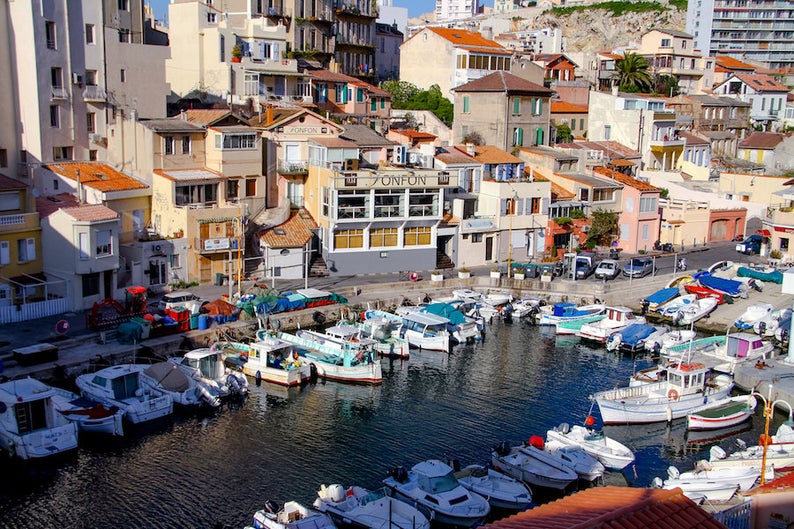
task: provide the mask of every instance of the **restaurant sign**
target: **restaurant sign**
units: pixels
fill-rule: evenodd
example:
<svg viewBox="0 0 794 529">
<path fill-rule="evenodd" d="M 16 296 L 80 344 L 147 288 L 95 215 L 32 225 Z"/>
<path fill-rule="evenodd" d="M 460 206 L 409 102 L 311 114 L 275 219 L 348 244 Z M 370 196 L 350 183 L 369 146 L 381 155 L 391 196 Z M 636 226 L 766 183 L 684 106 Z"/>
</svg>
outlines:
<svg viewBox="0 0 794 529">
<path fill-rule="evenodd" d="M 204 242 L 204 250 L 228 250 L 230 247 L 230 238 L 215 238 L 213 239 L 206 239 Z"/>
</svg>

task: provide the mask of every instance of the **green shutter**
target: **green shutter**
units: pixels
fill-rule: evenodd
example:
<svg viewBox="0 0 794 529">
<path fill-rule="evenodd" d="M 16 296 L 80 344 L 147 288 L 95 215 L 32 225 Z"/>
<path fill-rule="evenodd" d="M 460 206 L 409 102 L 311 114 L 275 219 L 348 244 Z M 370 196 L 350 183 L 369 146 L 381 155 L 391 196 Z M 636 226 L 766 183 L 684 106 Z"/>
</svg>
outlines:
<svg viewBox="0 0 794 529">
<path fill-rule="evenodd" d="M 463 111 L 464 113 L 468 113 L 469 111 L 469 96 L 463 96 Z"/>
<path fill-rule="evenodd" d="M 358 90 L 357 88 L 357 102 L 363 102 L 364 100 L 364 90 L 359 88 Z"/>
<path fill-rule="evenodd" d="M 523 146 L 523 128 L 518 128 L 517 131 L 517 140 L 516 145 L 519 146 Z"/>
<path fill-rule="evenodd" d="M 537 130 L 536 135 L 536 145 L 543 145 L 543 141 L 544 133 L 543 128 L 539 127 Z"/>
<path fill-rule="evenodd" d="M 386 99 L 385 98 L 381 98 L 380 101 L 380 107 L 381 109 L 385 109 L 385 103 Z"/>
<path fill-rule="evenodd" d="M 516 115 L 520 114 L 520 98 L 514 98 L 513 103 L 513 114 Z"/>
<path fill-rule="evenodd" d="M 537 113 L 538 115 L 542 114 L 542 103 L 543 103 L 542 99 L 538 98 L 538 109 Z"/>
<path fill-rule="evenodd" d="M 371 100 L 371 104 L 370 108 L 373 112 L 377 110 L 377 99 L 373 97 Z"/>
</svg>

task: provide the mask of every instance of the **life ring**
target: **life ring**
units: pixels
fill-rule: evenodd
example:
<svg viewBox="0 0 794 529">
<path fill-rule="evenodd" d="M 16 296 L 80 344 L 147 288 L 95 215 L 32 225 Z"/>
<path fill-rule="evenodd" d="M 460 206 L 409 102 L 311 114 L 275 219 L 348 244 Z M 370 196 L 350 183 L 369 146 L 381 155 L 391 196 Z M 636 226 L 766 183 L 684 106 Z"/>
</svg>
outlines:
<svg viewBox="0 0 794 529">
<path fill-rule="evenodd" d="M 670 389 L 667 395 L 669 400 L 678 400 L 679 396 L 678 392 L 674 389 Z"/>
<path fill-rule="evenodd" d="M 411 281 L 418 281 L 419 277 L 418 273 L 414 272 L 412 272 L 409 277 Z"/>
</svg>

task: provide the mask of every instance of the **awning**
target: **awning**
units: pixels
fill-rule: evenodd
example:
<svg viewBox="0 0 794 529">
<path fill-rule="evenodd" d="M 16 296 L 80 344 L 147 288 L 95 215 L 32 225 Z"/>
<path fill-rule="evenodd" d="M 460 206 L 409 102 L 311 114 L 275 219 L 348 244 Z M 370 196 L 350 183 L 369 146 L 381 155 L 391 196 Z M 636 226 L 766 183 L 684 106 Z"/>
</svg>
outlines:
<svg viewBox="0 0 794 529">
<path fill-rule="evenodd" d="M 757 233 L 758 234 L 762 235 L 764 237 L 771 237 L 771 233 L 770 230 L 764 229 L 760 229 L 762 230 L 758 230 Z"/>
</svg>

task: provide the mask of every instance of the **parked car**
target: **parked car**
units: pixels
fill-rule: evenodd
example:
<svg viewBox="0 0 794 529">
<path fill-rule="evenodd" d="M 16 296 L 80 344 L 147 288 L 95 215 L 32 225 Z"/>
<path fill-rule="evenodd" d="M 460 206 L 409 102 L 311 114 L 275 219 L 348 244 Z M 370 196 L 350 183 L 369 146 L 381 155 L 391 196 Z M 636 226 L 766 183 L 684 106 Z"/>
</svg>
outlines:
<svg viewBox="0 0 794 529">
<path fill-rule="evenodd" d="M 162 311 L 179 307 L 181 307 L 189 309 L 191 313 L 197 313 L 202 306 L 208 302 L 188 291 L 179 291 L 166 294 L 165 294 L 158 304 L 158 308 Z"/>
<path fill-rule="evenodd" d="M 590 276 L 596 270 L 596 265 L 595 254 L 591 252 L 582 252 L 575 257 L 575 279 L 584 279 Z"/>
<path fill-rule="evenodd" d="M 655 272 L 653 261 L 652 259 L 645 257 L 631 259 L 623 268 L 623 275 L 627 277 L 643 277 L 651 274 Z"/>
<path fill-rule="evenodd" d="M 605 280 L 614 279 L 622 272 L 617 261 L 613 259 L 603 259 L 597 266 L 594 273 L 595 278 Z"/>
<path fill-rule="evenodd" d="M 762 236 L 757 234 L 748 236 L 744 241 L 736 245 L 736 251 L 743 253 L 747 255 L 751 255 L 760 253 L 761 247 L 763 240 Z"/>
</svg>

